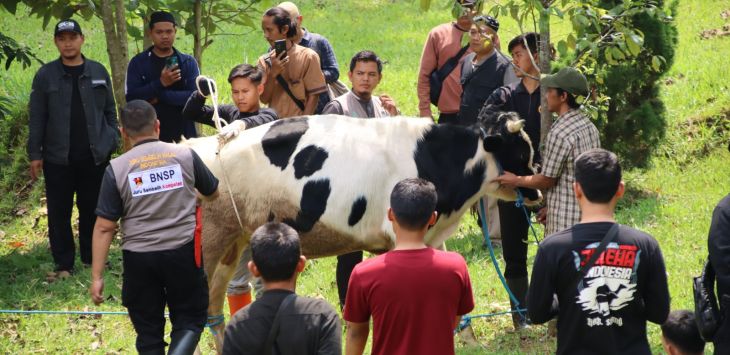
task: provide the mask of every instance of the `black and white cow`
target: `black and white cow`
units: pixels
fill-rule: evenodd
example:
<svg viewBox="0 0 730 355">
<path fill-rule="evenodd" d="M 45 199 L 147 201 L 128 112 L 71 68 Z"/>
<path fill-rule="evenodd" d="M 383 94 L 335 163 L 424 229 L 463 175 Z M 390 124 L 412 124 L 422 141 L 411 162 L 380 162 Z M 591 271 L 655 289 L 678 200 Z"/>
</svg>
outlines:
<svg viewBox="0 0 730 355">
<path fill-rule="evenodd" d="M 289 224 L 300 233 L 303 253 L 310 258 L 338 255 L 357 250 L 381 253 L 394 247 L 394 235 L 387 215 L 390 191 L 399 180 L 418 176 L 435 184 L 438 195 L 438 220 L 425 237 L 428 245 L 439 246 L 453 233 L 464 213 L 484 195 L 489 194 L 505 200 L 516 200 L 516 193 L 490 181 L 501 173 L 493 152 L 499 152 L 502 166 L 516 172 L 527 172 L 531 170 L 532 149 L 528 137 L 522 130 L 523 123 L 515 113 L 501 113 L 473 127 L 437 125 L 429 120 L 403 117 L 365 120 L 333 115 L 302 117 L 281 120 L 247 130 L 218 150 L 217 137 L 192 139 L 181 143 L 191 146 L 220 180 L 220 199 L 203 204 L 203 252 L 210 290 L 209 315 L 221 315 L 225 290 L 241 251 L 247 244 L 254 229 L 271 219 Z M 239 226 L 229 193 L 230 188 L 243 226 Z M 538 197 L 534 191 L 525 195 Z"/>
</svg>

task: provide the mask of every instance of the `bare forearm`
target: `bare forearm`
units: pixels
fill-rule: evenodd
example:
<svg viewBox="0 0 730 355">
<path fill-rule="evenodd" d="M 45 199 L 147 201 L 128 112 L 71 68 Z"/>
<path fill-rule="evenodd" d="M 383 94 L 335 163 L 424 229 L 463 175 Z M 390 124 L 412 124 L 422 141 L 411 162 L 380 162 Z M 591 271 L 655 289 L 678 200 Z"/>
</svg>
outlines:
<svg viewBox="0 0 730 355">
<path fill-rule="evenodd" d="M 346 337 L 345 355 L 360 355 L 364 352 L 367 341 L 369 330 L 369 323 L 348 323 Z"/>
<path fill-rule="evenodd" d="M 97 224 L 94 229 L 92 247 L 92 280 L 97 280 L 102 278 L 110 246 L 115 230 L 103 227 Z"/>
<path fill-rule="evenodd" d="M 517 180 L 517 186 L 522 187 L 535 189 L 546 190 L 554 187 L 556 183 L 556 179 L 547 177 L 541 174 L 534 174 L 536 175 L 524 176 L 519 176 Z"/>
</svg>

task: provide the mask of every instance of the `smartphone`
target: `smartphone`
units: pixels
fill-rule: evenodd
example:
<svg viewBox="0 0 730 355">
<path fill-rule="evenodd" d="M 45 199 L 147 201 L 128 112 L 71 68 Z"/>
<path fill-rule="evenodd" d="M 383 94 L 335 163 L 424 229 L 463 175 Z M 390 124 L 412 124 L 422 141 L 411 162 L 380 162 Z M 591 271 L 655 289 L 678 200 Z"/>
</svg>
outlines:
<svg viewBox="0 0 730 355">
<path fill-rule="evenodd" d="M 172 69 L 179 65 L 178 61 L 178 57 L 176 55 L 172 55 L 168 57 L 167 56 L 165 67 L 166 65 L 167 70 Z"/>
<path fill-rule="evenodd" d="M 286 40 L 284 39 L 280 40 L 276 40 L 274 43 L 275 52 L 278 59 L 280 56 L 282 52 L 286 52 Z"/>
</svg>

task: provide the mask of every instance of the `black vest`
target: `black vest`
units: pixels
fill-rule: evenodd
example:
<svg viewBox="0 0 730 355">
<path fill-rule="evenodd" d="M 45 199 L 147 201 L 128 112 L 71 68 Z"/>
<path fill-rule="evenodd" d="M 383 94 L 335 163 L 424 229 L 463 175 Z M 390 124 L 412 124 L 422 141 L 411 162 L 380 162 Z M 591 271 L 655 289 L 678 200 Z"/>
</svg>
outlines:
<svg viewBox="0 0 730 355">
<path fill-rule="evenodd" d="M 504 76 L 510 65 L 508 61 L 495 52 L 492 56 L 475 69 L 471 63 L 476 54 L 472 53 L 468 54 L 464 59 L 462 63 L 461 74 L 461 83 L 463 90 L 461 100 L 458 124 L 463 125 L 470 125 L 476 122 L 479 112 L 489 96 L 498 88 L 504 85 Z"/>
</svg>

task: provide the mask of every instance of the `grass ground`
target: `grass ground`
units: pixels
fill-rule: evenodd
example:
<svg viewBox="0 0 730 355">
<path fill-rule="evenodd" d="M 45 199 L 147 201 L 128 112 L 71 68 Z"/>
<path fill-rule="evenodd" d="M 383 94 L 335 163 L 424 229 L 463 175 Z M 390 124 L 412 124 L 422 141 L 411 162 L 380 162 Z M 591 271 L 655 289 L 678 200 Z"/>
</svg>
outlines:
<svg viewBox="0 0 730 355">
<path fill-rule="evenodd" d="M 700 40 L 698 34 L 701 30 L 720 27 L 726 22 L 719 14 L 730 7 L 724 0 L 682 0 L 676 20 L 681 34 L 676 60 L 660 93 L 668 108 L 668 137 L 649 171 L 628 171 L 625 178 L 630 191 L 618 210 L 619 221 L 651 233 L 661 244 L 667 265 L 673 309 L 692 308 L 690 285 L 691 276 L 698 274 L 706 254 L 706 238 L 712 208 L 719 199 L 730 191 L 730 154 L 716 144 L 729 138 L 719 130 L 727 125 L 730 99 L 724 53 L 730 52 L 730 38 Z M 435 7 L 428 13 L 417 12 L 418 1 L 369 1 L 301 0 L 300 7 L 307 28 L 324 35 L 332 41 L 345 83 L 348 58 L 360 49 L 373 49 L 387 62 L 379 92 L 392 94 L 404 114 L 417 114 L 415 87 L 420 52 L 428 30 L 437 24 L 448 20 L 448 12 Z M 0 239 L 0 309 L 55 310 L 124 310 L 120 303 L 121 253 L 113 247 L 106 279 L 108 299 L 101 307 L 94 307 L 86 293 L 89 282 L 89 270 L 82 269 L 69 280 L 49 284 L 44 281 L 45 272 L 53 268 L 48 247 L 41 183 L 3 198 L 11 214 L 1 217 Z M 23 316 L 0 314 L 0 353 L 133 353 L 134 332 L 125 316 Z M 499 282 L 472 217 L 467 216 L 448 247 L 463 254 L 469 264 L 476 302 L 475 314 L 508 309 L 507 297 Z M 513 333 L 508 315 L 472 321 L 475 334 L 484 347 L 470 349 L 458 344 L 458 354 L 505 353 L 545 353 L 554 351 L 554 338 L 547 337 L 544 326 L 535 326 L 523 333 Z M 239 28 L 228 32 L 249 34 L 218 37 L 205 54 L 203 73 L 214 77 L 226 92 L 225 79 L 230 68 L 243 60 L 251 63 L 267 47 L 259 31 Z M 41 58 L 51 60 L 57 56 L 49 30 L 40 30 L 40 21 L 22 12 L 14 18 L 0 11 L 0 30 L 33 47 Z M 323 297 L 333 304 L 337 303 L 333 257 L 312 261 L 300 280 L 299 293 Z M 8 71 L 0 71 L 0 94 L 17 102 L 11 119 L 24 119 L 22 113 L 37 65 L 25 70 L 15 65 Z M 85 55 L 105 63 L 106 54 L 101 23 L 95 20 L 82 23 L 86 35 Z M 654 353 L 662 353 L 658 326 L 649 325 L 649 339 Z M 503 38 L 510 38 L 517 33 L 516 24 L 503 20 L 501 32 Z M 177 48 L 191 53 L 190 38 L 180 33 Z M 201 344 L 205 353 L 211 352 L 213 339 L 206 333 Z M 2 179 L 26 179 L 26 176 L 7 177 L 8 168 L 3 162 Z M 536 248 L 531 244 L 529 259 L 531 264 Z M 555 31 L 558 35 L 566 30 L 556 23 Z"/>
</svg>

